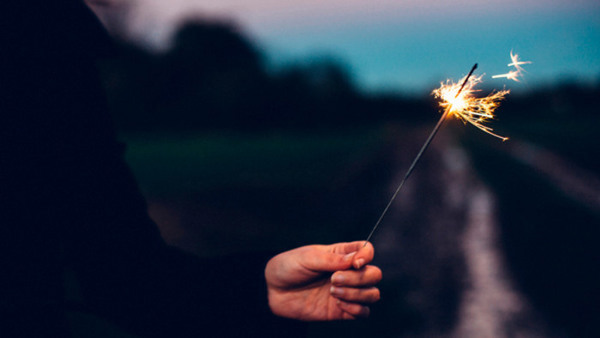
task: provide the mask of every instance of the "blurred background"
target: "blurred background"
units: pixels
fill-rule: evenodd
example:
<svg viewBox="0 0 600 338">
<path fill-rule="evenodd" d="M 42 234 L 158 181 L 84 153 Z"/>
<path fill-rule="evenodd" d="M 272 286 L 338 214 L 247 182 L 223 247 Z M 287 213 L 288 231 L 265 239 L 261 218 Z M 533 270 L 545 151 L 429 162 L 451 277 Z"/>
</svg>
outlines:
<svg viewBox="0 0 600 338">
<path fill-rule="evenodd" d="M 494 89 L 508 89 L 512 92 L 498 110 L 494 131 L 511 139 L 505 143 L 454 119 L 447 121 L 374 236 L 376 263 L 383 269 L 382 301 L 373 307 L 370 319 L 356 322 L 310 324 L 309 337 L 530 337 L 591 337 L 600 334 L 600 250 L 596 242 L 600 231 L 600 117 L 596 101 L 600 98 L 600 2 L 589 0 L 471 1 L 374 1 L 172 0 L 88 0 L 120 46 L 120 53 L 101 64 L 104 81 L 121 138 L 128 144 L 127 158 L 149 203 L 149 210 L 168 242 L 202 256 L 252 251 L 279 251 L 307 244 L 365 239 L 425 139 L 441 115 L 430 92 L 448 78 L 458 81 L 476 61 L 480 66 L 475 74 L 483 74 L 482 95 Z M 490 77 L 508 71 L 511 50 L 529 62 L 521 83 Z"/>
</svg>

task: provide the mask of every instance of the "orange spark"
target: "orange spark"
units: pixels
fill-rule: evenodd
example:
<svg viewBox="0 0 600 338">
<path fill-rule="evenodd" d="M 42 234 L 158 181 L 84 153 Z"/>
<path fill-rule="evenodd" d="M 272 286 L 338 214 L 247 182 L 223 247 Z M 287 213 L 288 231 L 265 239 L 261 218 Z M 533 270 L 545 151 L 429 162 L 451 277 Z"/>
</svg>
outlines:
<svg viewBox="0 0 600 338">
<path fill-rule="evenodd" d="M 454 115 L 465 123 L 469 123 L 481 130 L 506 142 L 508 138 L 493 133 L 490 127 L 483 124 L 494 118 L 494 110 L 498 107 L 500 102 L 509 92 L 509 90 L 504 90 L 493 92 L 487 96 L 483 97 L 476 97 L 473 93 L 479 92 L 475 88 L 476 85 L 482 82 L 482 76 L 473 76 L 468 79 L 462 91 L 459 93 L 461 85 L 465 78 L 461 79 L 457 84 L 447 79 L 446 82 L 442 82 L 440 87 L 432 92 L 435 98 L 441 99 L 439 105 L 444 110 L 444 114 Z"/>
</svg>

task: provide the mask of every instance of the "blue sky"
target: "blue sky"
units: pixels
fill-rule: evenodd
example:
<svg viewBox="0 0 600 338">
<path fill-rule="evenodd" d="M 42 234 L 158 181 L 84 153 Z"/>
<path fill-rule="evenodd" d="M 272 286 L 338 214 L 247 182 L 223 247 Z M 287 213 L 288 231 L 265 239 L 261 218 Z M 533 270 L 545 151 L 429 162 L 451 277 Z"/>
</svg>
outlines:
<svg viewBox="0 0 600 338">
<path fill-rule="evenodd" d="M 159 0 L 145 0 L 143 10 L 138 10 L 132 20 L 132 34 L 145 43 L 157 46 L 168 46 L 168 38 L 179 20 L 192 17 L 225 18 L 234 22 L 259 44 L 272 63 L 277 65 L 297 61 L 309 62 L 311 58 L 327 57 L 339 60 L 347 66 L 358 85 L 367 90 L 391 90 L 417 94 L 429 91 L 445 78 L 457 78 L 465 74 L 475 62 L 479 63 L 479 72 L 486 73 L 485 83 L 495 87 L 506 85 L 517 91 L 555 84 L 565 79 L 575 79 L 587 82 L 600 81 L 600 2 L 589 0 L 506 0 L 502 1 L 468 0 L 409 0 L 403 1 L 381 0 L 303 0 L 202 0 L 174 0 L 167 2 Z M 511 50 L 533 63 L 527 66 L 523 83 L 509 83 L 501 79 L 491 79 L 491 75 L 508 71 L 509 55 Z"/>
</svg>

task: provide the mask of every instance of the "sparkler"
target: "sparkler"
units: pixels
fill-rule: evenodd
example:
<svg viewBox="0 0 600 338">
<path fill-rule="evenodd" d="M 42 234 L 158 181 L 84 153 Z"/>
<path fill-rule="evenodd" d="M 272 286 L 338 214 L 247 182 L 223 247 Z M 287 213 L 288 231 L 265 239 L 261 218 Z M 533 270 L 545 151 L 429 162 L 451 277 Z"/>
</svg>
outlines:
<svg viewBox="0 0 600 338">
<path fill-rule="evenodd" d="M 482 76 L 472 76 L 478 65 L 476 63 L 467 75 L 456 84 L 448 80 L 432 93 L 436 98 L 441 99 L 440 103 L 440 107 L 444 109 L 444 112 L 417 155 L 394 193 L 365 241 L 365 245 L 370 240 L 402 188 L 404 184 L 413 171 L 416 165 L 449 115 L 454 115 L 465 123 L 469 123 L 481 130 L 504 141 L 509 138 L 500 136 L 492 132 L 492 128 L 483 124 L 494 117 L 493 112 L 498 107 L 499 103 L 509 92 L 508 90 L 494 92 L 485 97 L 477 98 L 473 94 L 478 91 L 474 89 L 475 85 L 481 82 Z M 511 58 L 513 62 L 508 65 L 516 67 L 520 75 L 522 71 L 521 65 L 528 62 L 523 62 L 518 60 L 518 55 L 513 55 L 511 50 Z"/>
<path fill-rule="evenodd" d="M 473 88 L 482 81 L 482 76 L 475 76 L 473 77 L 467 76 L 460 87 L 448 80 L 444 83 L 442 83 L 441 87 L 433 91 L 434 97 L 441 99 L 440 106 L 446 109 L 442 119 L 448 114 L 452 114 L 464 122 L 469 123 L 481 130 L 506 142 L 507 138 L 496 134 L 492 132 L 492 128 L 482 124 L 494 118 L 493 112 L 498 107 L 499 103 L 509 92 L 508 90 L 503 90 L 492 93 L 485 97 L 476 97 L 472 94 L 478 91 Z"/>
</svg>

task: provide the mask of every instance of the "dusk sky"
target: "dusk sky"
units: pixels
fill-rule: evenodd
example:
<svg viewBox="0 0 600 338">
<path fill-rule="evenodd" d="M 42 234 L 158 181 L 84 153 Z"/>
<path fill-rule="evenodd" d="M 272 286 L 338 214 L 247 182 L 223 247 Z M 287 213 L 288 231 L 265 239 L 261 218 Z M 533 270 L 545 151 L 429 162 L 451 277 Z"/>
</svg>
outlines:
<svg viewBox="0 0 600 338">
<path fill-rule="evenodd" d="M 133 6 L 129 17 L 131 34 L 144 43 L 159 48 L 168 46 L 170 36 L 183 18 L 223 18 L 235 23 L 260 46 L 262 51 L 274 65 L 279 65 L 294 61 L 308 61 L 313 57 L 329 57 L 340 61 L 348 67 L 357 84 L 368 90 L 382 89 L 412 93 L 426 93 L 446 78 L 457 78 L 465 74 L 476 61 L 480 64 L 479 72 L 490 76 L 483 77 L 486 83 L 495 87 L 506 85 L 516 91 L 534 88 L 540 85 L 554 84 L 566 79 L 576 79 L 588 82 L 600 80 L 600 2 L 596 0 L 516 0 L 494 1 L 468 0 L 454 1 L 414 0 L 403 1 L 381 0 L 252 0 L 136 0 L 140 5 Z M 502 79 L 491 79 L 491 75 L 508 72 L 510 50 L 533 63 L 527 66 L 524 81 L 520 83 L 509 83 Z"/>
</svg>

